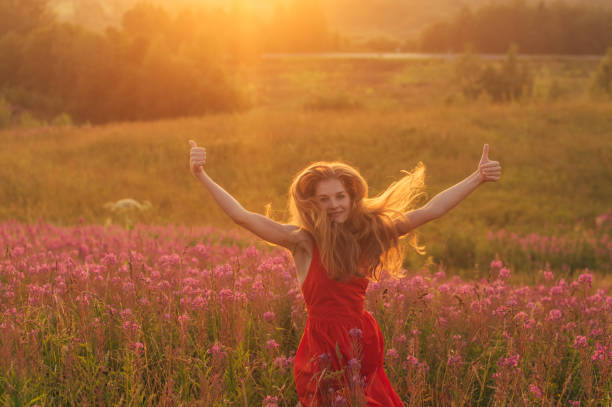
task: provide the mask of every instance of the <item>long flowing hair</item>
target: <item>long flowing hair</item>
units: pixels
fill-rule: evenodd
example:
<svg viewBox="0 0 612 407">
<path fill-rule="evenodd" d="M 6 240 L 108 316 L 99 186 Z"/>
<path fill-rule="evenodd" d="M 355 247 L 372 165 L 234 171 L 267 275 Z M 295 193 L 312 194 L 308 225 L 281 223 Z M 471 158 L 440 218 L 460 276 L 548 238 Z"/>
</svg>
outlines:
<svg viewBox="0 0 612 407">
<path fill-rule="evenodd" d="M 392 184 L 383 192 L 372 198 L 368 198 L 368 186 L 365 180 L 356 169 L 342 162 L 315 162 L 299 172 L 292 182 L 289 193 L 289 205 L 290 222 L 307 231 L 312 235 L 318 247 L 322 263 L 331 279 L 345 280 L 355 277 L 366 277 L 374 281 L 379 281 L 383 269 L 396 278 L 404 276 L 402 265 L 406 247 L 399 241 L 408 237 L 411 246 L 420 254 L 425 254 L 425 246 L 419 246 L 416 234 L 412 231 L 403 237 L 398 236 L 395 221 L 403 219 L 406 211 L 414 208 L 418 199 L 426 195 L 424 191 L 425 165 L 420 161 L 412 171 L 402 171 L 403 177 Z M 338 179 L 343 185 L 351 199 L 351 207 L 347 220 L 342 223 L 333 222 L 327 214 L 317 206 L 315 194 L 318 182 L 332 178 Z"/>
</svg>

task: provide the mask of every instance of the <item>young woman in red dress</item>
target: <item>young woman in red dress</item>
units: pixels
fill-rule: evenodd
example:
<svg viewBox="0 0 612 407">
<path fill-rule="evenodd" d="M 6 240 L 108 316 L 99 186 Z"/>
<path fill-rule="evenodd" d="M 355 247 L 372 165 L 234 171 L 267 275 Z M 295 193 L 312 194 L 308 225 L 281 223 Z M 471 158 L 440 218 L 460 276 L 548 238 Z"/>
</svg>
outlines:
<svg viewBox="0 0 612 407">
<path fill-rule="evenodd" d="M 403 248 L 399 239 L 411 234 L 411 245 L 420 252 L 413 230 L 419 226 L 445 214 L 485 181 L 498 181 L 501 175 L 501 167 L 498 161 L 488 160 L 488 144 L 485 144 L 477 170 L 462 181 L 435 196 L 424 206 L 414 210 L 415 201 L 423 195 L 425 167 L 420 163 L 377 197 L 369 198 L 367 183 L 355 168 L 340 162 L 318 162 L 311 164 L 296 176 L 289 190 L 290 223 L 278 223 L 265 216 L 245 210 L 235 199 L 212 180 L 203 169 L 207 152 L 190 139 L 190 169 L 223 210 L 238 224 L 265 240 L 288 249 L 293 256 L 308 315 L 305 329 L 294 360 L 294 377 L 301 406 L 331 406 L 340 395 L 350 404 L 402 407 L 403 403 L 393 389 L 383 368 L 384 346 L 381 330 L 371 314 L 363 309 L 366 290 L 370 280 L 377 281 L 383 269 L 393 276 L 402 277 Z"/>
</svg>

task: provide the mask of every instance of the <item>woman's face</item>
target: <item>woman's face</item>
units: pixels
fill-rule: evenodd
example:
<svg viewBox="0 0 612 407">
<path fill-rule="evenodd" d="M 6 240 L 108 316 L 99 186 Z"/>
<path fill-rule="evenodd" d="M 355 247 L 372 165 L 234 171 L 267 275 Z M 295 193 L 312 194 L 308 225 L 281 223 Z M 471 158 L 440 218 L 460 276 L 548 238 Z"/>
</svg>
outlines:
<svg viewBox="0 0 612 407">
<path fill-rule="evenodd" d="M 315 199 L 320 209 L 326 212 L 333 222 L 342 223 L 348 218 L 351 206 L 351 199 L 340 180 L 336 178 L 330 178 L 320 181 L 317 185 L 315 193 Z"/>
</svg>

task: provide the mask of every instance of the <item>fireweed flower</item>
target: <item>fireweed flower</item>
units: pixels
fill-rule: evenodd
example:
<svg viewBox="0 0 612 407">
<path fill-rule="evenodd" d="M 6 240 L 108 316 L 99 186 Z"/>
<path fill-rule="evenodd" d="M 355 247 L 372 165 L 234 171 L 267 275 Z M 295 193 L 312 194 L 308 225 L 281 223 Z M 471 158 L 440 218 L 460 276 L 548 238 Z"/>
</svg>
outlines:
<svg viewBox="0 0 612 407">
<path fill-rule="evenodd" d="M 575 348 L 586 347 L 588 346 L 587 338 L 584 336 L 576 336 L 575 340 L 573 344 L 573 345 Z"/>
<path fill-rule="evenodd" d="M 437 280 L 441 280 L 445 278 L 446 277 L 446 273 L 443 271 L 439 271 L 434 274 L 434 278 Z"/>
<path fill-rule="evenodd" d="M 348 365 L 350 369 L 359 369 L 361 364 L 360 361 L 355 358 L 351 358 L 348 362 Z"/>
<path fill-rule="evenodd" d="M 110 267 L 114 266 L 118 263 L 117 256 L 113 253 L 106 253 L 104 257 L 102 258 L 101 263 L 108 267 Z"/>
<path fill-rule="evenodd" d="M 273 339 L 271 339 L 266 342 L 266 348 L 270 350 L 276 350 L 280 347 L 278 343 Z"/>
<path fill-rule="evenodd" d="M 500 358 L 498 362 L 498 365 L 502 367 L 510 367 L 515 368 L 513 367 L 518 367 L 518 362 L 520 358 L 520 354 L 516 354 L 507 358 Z"/>
<path fill-rule="evenodd" d="M 594 352 L 591 358 L 592 361 L 601 360 L 603 361 L 606 357 L 606 352 L 607 350 L 605 346 L 603 346 L 598 342 L 597 341 Z M 612 352 L 610 352 L 609 357 L 612 358 Z"/>
<path fill-rule="evenodd" d="M 362 333 L 361 329 L 357 328 L 352 328 L 349 330 L 349 334 L 352 338 L 361 339 L 362 337 Z"/>
<path fill-rule="evenodd" d="M 457 365 L 461 365 L 463 362 L 461 355 L 455 354 L 457 355 L 451 355 L 448 357 L 447 364 L 450 366 Z"/>
<path fill-rule="evenodd" d="M 589 273 L 584 273 L 579 276 L 578 281 L 581 284 L 586 285 L 591 288 L 593 274 Z"/>
<path fill-rule="evenodd" d="M 391 348 L 387 350 L 387 357 L 391 358 L 392 359 L 396 360 L 399 358 L 399 354 L 397 350 L 395 348 Z"/>
<path fill-rule="evenodd" d="M 275 316 L 274 312 L 268 311 L 263 314 L 263 317 L 266 322 L 271 322 L 274 320 Z"/>
<path fill-rule="evenodd" d="M 554 321 L 561 319 L 562 318 L 562 314 L 560 310 L 556 309 L 552 309 L 549 313 L 547 320 Z"/>
<path fill-rule="evenodd" d="M 275 366 L 282 370 L 287 369 L 291 366 L 293 362 L 293 358 L 291 357 L 288 358 L 284 356 L 280 356 L 275 358 L 274 363 Z"/>
<path fill-rule="evenodd" d="M 408 355 L 406 358 L 407 363 L 412 366 L 414 367 L 418 367 L 419 363 L 419 360 L 415 357 L 411 355 Z"/>
<path fill-rule="evenodd" d="M 271 396 L 267 395 L 265 399 L 262 402 L 262 407 L 277 407 L 278 405 L 278 397 L 276 396 Z"/>
<path fill-rule="evenodd" d="M 529 388 L 530 392 L 538 399 L 542 399 L 542 395 L 541 391 L 537 385 L 531 384 L 530 383 Z"/>
<path fill-rule="evenodd" d="M 144 346 L 142 342 L 135 342 L 133 345 L 134 350 L 138 352 L 142 352 L 144 350 Z"/>
<path fill-rule="evenodd" d="M 510 270 L 506 268 L 501 268 L 499 272 L 499 277 L 503 279 L 507 278 L 510 276 L 511 272 Z"/>
<path fill-rule="evenodd" d="M 213 355 L 213 356 L 218 355 L 224 355 L 225 353 L 224 348 L 223 350 L 223 345 L 218 342 L 215 342 L 207 351 L 207 353 Z"/>
</svg>

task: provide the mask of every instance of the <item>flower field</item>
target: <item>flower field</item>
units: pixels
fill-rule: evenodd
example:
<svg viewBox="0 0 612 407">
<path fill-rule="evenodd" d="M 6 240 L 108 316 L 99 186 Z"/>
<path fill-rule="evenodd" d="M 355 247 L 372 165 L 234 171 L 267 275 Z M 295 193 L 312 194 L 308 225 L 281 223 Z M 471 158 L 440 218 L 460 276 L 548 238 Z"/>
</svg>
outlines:
<svg viewBox="0 0 612 407">
<path fill-rule="evenodd" d="M 291 363 L 308 317 L 289 253 L 257 241 L 252 235 L 206 227 L 170 227 L 137 225 L 129 231 L 117 226 L 82 225 L 64 228 L 44 223 L 23 224 L 11 221 L 0 224 L 0 404 L 17 406 L 94 405 L 295 406 L 297 401 Z M 533 271 L 535 285 L 516 284 L 515 274 L 501 252 L 501 258 L 491 258 L 487 278 L 466 281 L 435 265 L 409 271 L 404 279 L 370 282 L 365 305 L 381 326 L 386 344 L 385 369 L 396 391 L 407 406 L 610 406 L 612 382 L 612 295 L 588 269 L 570 279 L 554 267 Z M 332 398 L 334 406 L 351 405 L 346 392 L 341 389 Z M 522 246 L 517 243 L 507 253 L 514 253 Z M 608 263 L 608 251 L 598 254 Z"/>
</svg>

